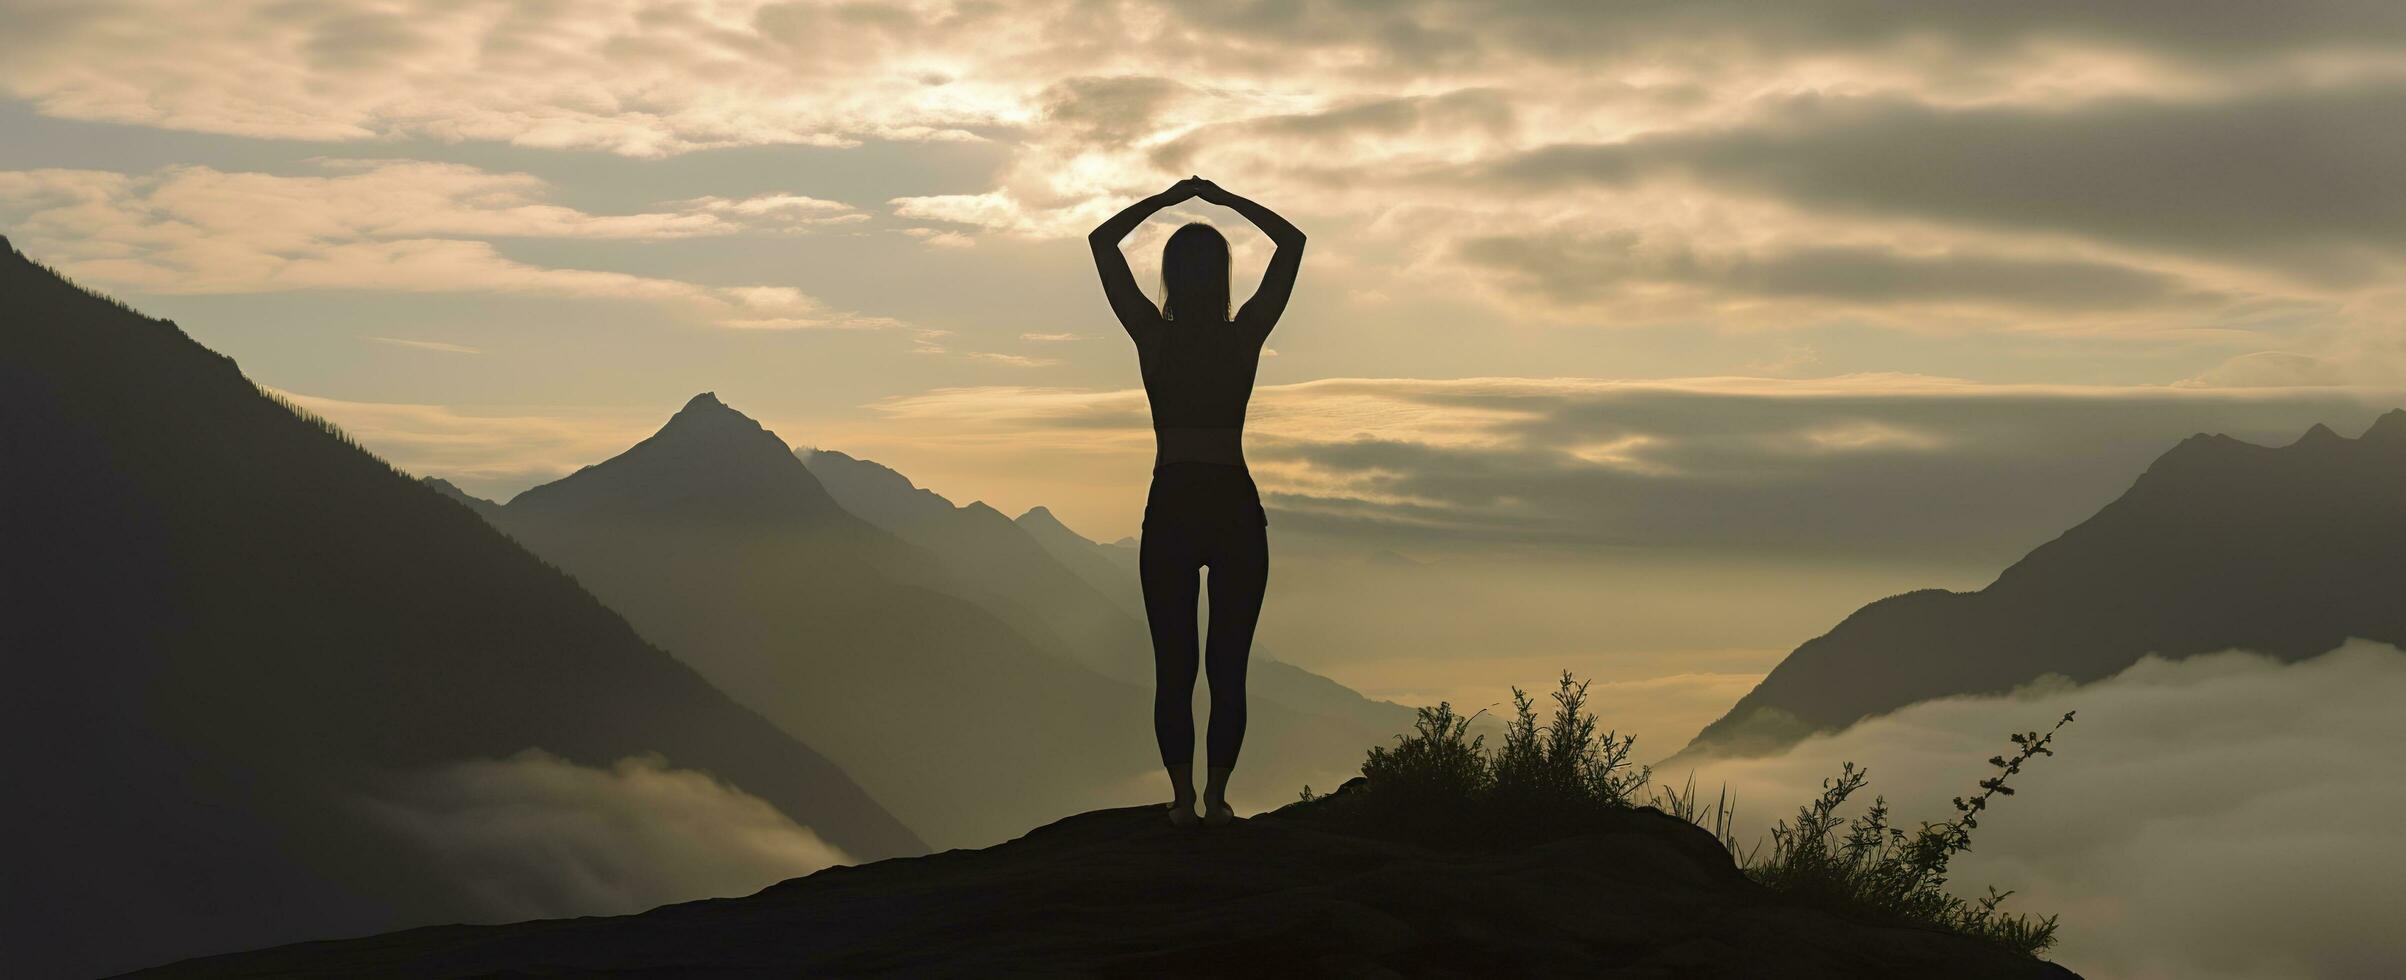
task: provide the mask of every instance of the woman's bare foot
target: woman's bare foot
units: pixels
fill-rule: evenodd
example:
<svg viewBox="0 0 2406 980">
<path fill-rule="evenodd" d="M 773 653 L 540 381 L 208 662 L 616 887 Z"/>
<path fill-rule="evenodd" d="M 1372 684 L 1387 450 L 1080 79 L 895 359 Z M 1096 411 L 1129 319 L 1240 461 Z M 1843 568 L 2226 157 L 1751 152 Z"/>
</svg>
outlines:
<svg viewBox="0 0 2406 980">
<path fill-rule="evenodd" d="M 1223 826 L 1235 819 L 1233 810 L 1226 801 L 1226 792 L 1232 773 L 1232 766 L 1212 766 L 1207 771 L 1207 783 L 1202 795 L 1204 803 L 1203 823 L 1213 827 Z"/>
<path fill-rule="evenodd" d="M 1173 788 L 1173 801 L 1167 805 L 1170 821 L 1175 827 L 1188 828 L 1195 826 L 1198 821 L 1195 809 L 1196 798 L 1191 763 L 1165 766 Z"/>
</svg>

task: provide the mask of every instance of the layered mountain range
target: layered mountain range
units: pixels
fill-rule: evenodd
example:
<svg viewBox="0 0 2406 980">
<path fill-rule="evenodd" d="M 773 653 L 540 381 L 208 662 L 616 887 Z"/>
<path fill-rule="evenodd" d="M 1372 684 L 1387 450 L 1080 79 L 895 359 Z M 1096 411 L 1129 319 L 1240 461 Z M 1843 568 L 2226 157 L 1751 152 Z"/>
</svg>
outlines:
<svg viewBox="0 0 2406 980">
<path fill-rule="evenodd" d="M 1161 795 L 1166 786 L 1152 739 L 1149 641 L 1139 619 L 1054 555 L 1023 527 L 981 503 L 959 508 L 881 466 L 828 452 L 808 465 L 776 435 L 707 393 L 694 397 L 654 435 L 612 458 L 498 504 L 451 492 L 526 546 L 568 571 L 643 632 L 793 735 L 824 750 L 910 826 L 939 847 L 991 844 L 1071 808 L 1124 804 Z M 1364 699 L 1323 678 L 1265 658 L 1254 672 L 1243 783 L 1271 801 L 1351 772 L 1365 748 L 1409 727 L 1408 710 Z"/>
</svg>

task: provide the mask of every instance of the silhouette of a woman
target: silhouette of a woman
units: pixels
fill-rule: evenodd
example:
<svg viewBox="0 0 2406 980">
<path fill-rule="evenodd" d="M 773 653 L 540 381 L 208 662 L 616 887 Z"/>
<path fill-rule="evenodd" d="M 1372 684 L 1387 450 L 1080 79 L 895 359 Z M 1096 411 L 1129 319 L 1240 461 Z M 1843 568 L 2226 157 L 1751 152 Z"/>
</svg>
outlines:
<svg viewBox="0 0 2406 980">
<path fill-rule="evenodd" d="M 1197 614 L 1198 568 L 1209 567 L 1209 631 L 1200 658 L 1209 678 L 1210 705 L 1203 821 L 1218 827 L 1234 817 L 1224 795 L 1246 727 L 1244 675 L 1268 574 L 1266 516 L 1243 456 L 1241 432 L 1263 343 L 1287 306 L 1299 268 L 1306 236 L 1279 215 L 1197 176 L 1130 206 L 1095 229 L 1089 241 L 1110 305 L 1135 344 L 1156 435 L 1157 455 L 1143 522 L 1139 570 L 1156 662 L 1155 735 L 1176 796 L 1168 809 L 1172 823 L 1189 827 L 1197 821 L 1192 773 L 1195 735 L 1191 704 L 1198 663 Z M 1153 213 L 1191 198 L 1228 207 L 1258 226 L 1277 246 L 1256 294 L 1231 316 L 1229 246 L 1209 223 L 1189 223 L 1172 234 L 1163 251 L 1161 304 L 1156 308 L 1139 289 L 1118 245 Z"/>
</svg>

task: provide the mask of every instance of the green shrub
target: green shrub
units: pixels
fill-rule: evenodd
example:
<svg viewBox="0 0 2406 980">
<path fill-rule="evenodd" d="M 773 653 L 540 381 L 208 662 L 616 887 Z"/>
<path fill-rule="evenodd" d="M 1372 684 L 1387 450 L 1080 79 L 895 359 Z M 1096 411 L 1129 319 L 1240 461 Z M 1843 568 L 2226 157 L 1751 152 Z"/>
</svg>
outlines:
<svg viewBox="0 0 2406 980">
<path fill-rule="evenodd" d="M 1770 854 L 1739 844 L 1734 831 L 1736 803 L 1725 788 L 1708 804 L 1698 796 L 1692 775 L 1682 788 L 1650 787 L 1651 770 L 1630 763 L 1635 737 L 1597 731 L 1597 717 L 1586 710 L 1588 685 L 1565 671 L 1552 695 L 1553 711 L 1541 726 L 1533 697 L 1513 687 L 1514 717 L 1504 725 L 1501 748 L 1489 752 L 1484 736 L 1469 736 L 1471 721 L 1444 702 L 1420 709 L 1413 732 L 1369 751 L 1361 776 L 1333 795 L 1301 794 L 1315 816 L 1361 831 L 1468 849 L 1523 844 L 1591 831 L 1613 815 L 1645 803 L 1712 833 L 1748 877 L 1791 901 L 1848 915 L 1906 922 L 1978 938 L 2032 956 L 2054 944 L 2058 918 L 2003 914 L 1999 906 L 2011 893 L 1994 890 L 1969 902 L 1945 890 L 1951 858 L 1970 849 L 1970 834 L 1996 797 L 2014 795 L 2007 781 L 2040 756 L 2050 756 L 2053 737 L 2074 718 L 2069 712 L 2049 731 L 2012 734 L 2016 753 L 1988 760 L 1998 773 L 1978 781 L 1978 794 L 1954 799 L 1956 818 L 1908 832 L 1893 825 L 1884 797 L 1850 820 L 1839 813 L 1867 783 L 1869 771 L 1849 762 L 1788 820 L 1770 830 Z"/>
<path fill-rule="evenodd" d="M 1532 697 L 1517 687 L 1512 688 L 1516 716 L 1505 731 L 1503 748 L 1488 762 L 1492 791 L 1499 805 L 1544 810 L 1585 810 L 1628 807 L 1631 795 L 1644 786 L 1651 774 L 1642 767 L 1633 772 L 1628 765 L 1635 738 L 1609 731 L 1599 738 L 1595 733 L 1597 717 L 1585 711 L 1588 683 L 1576 681 L 1566 670 L 1552 696 L 1555 705 L 1549 724 L 1537 726 Z"/>
<path fill-rule="evenodd" d="M 1435 708 L 1420 707 L 1412 735 L 1398 737 L 1397 747 L 1371 747 L 1362 769 L 1371 808 L 1383 812 L 1391 829 L 1413 837 L 1441 834 L 1473 817 L 1480 801 L 1487 799 L 1490 783 L 1483 736 L 1465 738 L 1470 719 L 1455 715 L 1449 703 L 1441 702 Z"/>
<path fill-rule="evenodd" d="M 1362 770 L 1364 778 L 1339 795 L 1346 798 L 1320 809 L 1325 818 L 1345 821 L 1364 831 L 1458 846 L 1481 847 L 1530 842 L 1583 832 L 1611 811 L 1628 809 L 1651 775 L 1629 761 L 1635 739 L 1613 732 L 1597 733 L 1597 717 L 1586 710 L 1587 685 L 1565 672 L 1552 695 L 1553 709 L 1547 723 L 1539 725 L 1534 698 L 1514 687 L 1515 716 L 1505 727 L 1500 750 L 1488 751 L 1485 737 L 1467 734 L 1473 717 L 1459 716 L 1448 702 L 1420 710 L 1412 733 L 1398 737 L 1396 746 L 1371 748 Z M 1304 801 L 1320 800 L 1305 786 Z"/>
</svg>

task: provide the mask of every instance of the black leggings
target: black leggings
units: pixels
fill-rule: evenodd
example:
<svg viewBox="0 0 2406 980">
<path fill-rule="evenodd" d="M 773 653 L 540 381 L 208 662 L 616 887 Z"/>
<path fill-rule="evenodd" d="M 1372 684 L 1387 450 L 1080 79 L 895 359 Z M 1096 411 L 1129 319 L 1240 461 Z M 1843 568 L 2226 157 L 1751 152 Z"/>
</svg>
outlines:
<svg viewBox="0 0 2406 980">
<path fill-rule="evenodd" d="M 1209 684 L 1210 700 L 1207 757 L 1209 767 L 1232 768 L 1238 756 L 1246 723 L 1245 677 L 1251 642 L 1265 592 L 1268 568 L 1266 526 L 1257 491 L 1243 467 L 1175 462 L 1157 469 L 1146 509 L 1140 551 L 1140 576 L 1156 661 L 1155 734 L 1165 765 L 1192 765 L 1194 756 L 1193 687 L 1198 669 L 1198 568 L 1209 567 L 1209 631 L 1200 656 Z"/>
</svg>

